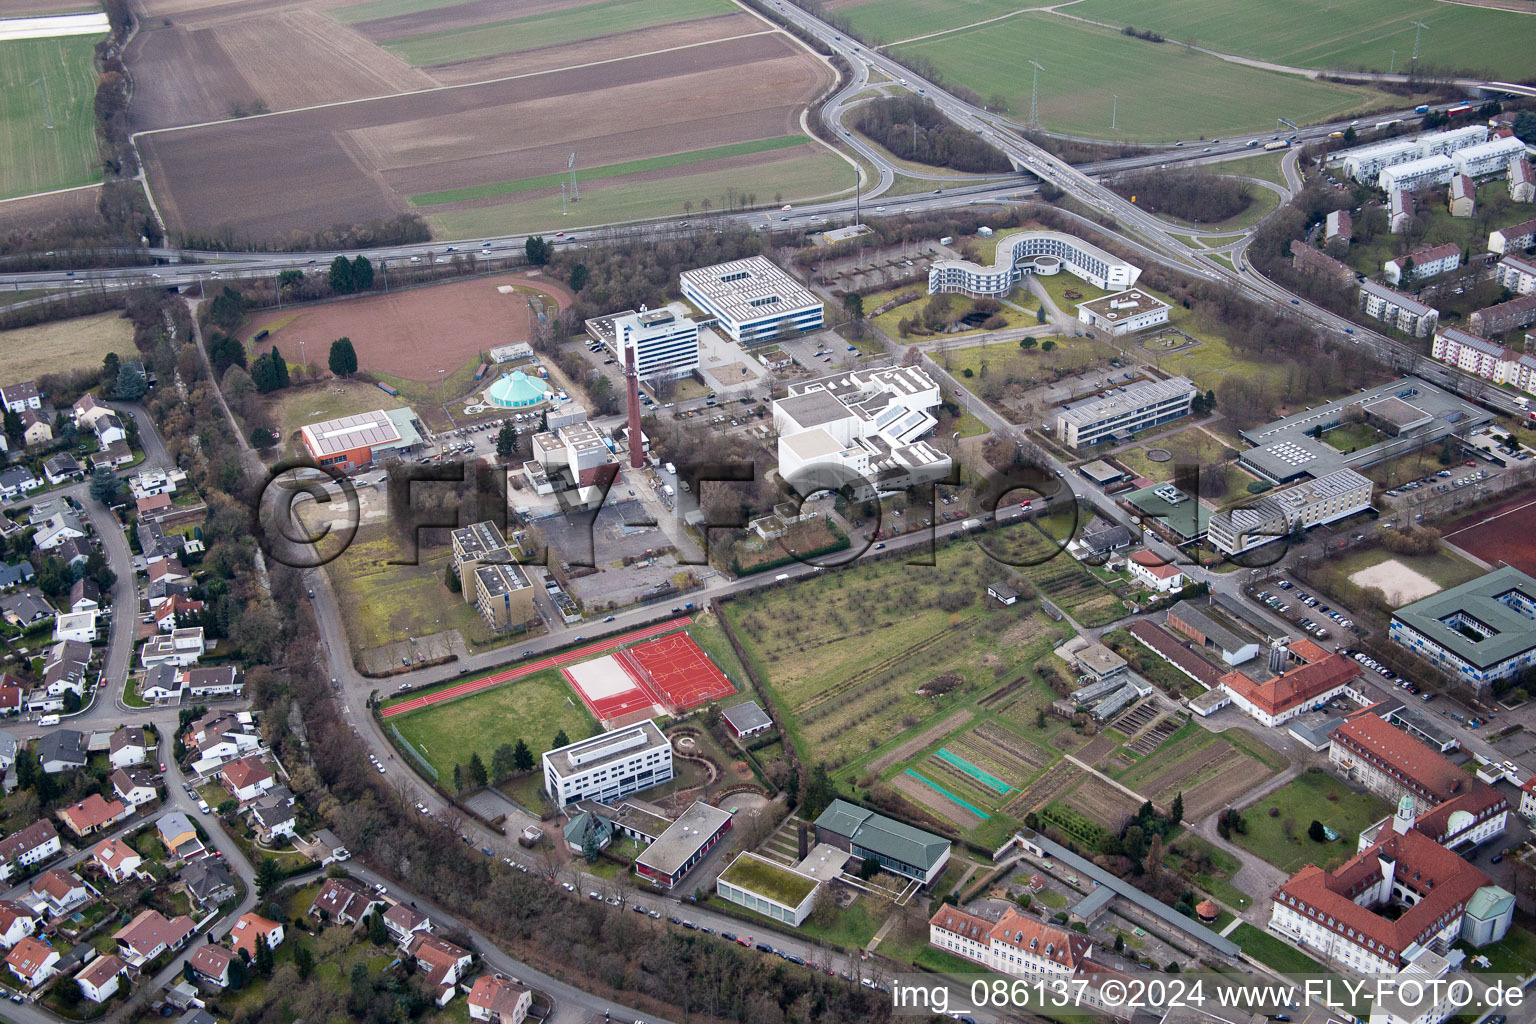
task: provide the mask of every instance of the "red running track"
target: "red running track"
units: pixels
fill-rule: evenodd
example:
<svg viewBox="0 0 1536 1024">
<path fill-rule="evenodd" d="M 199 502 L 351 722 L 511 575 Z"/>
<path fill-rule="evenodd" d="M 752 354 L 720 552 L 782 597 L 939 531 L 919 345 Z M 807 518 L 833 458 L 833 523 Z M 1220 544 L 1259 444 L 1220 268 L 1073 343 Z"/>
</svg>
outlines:
<svg viewBox="0 0 1536 1024">
<path fill-rule="evenodd" d="M 383 718 L 393 717 L 518 679 L 542 670 L 581 660 L 620 648 L 624 645 L 692 624 L 692 617 L 686 616 L 655 624 L 629 633 L 598 640 L 567 652 L 513 668 L 423 696 L 410 699 L 384 709 L 380 713 Z"/>
</svg>

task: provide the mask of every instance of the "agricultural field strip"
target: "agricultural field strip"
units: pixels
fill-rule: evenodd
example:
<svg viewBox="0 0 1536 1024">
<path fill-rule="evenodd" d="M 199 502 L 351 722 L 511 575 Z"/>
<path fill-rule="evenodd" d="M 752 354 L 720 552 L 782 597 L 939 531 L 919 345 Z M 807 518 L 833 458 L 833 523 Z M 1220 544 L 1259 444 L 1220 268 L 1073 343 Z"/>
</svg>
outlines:
<svg viewBox="0 0 1536 1024">
<path fill-rule="evenodd" d="M 920 773 L 912 769 L 907 769 L 905 774 L 915 779 L 944 796 L 953 802 L 958 804 L 968 811 L 985 820 L 990 819 L 991 815 L 955 793 L 951 792 L 943 786 L 927 778 Z"/>
<path fill-rule="evenodd" d="M 1086 771 L 1074 764 L 1068 763 L 1042 777 L 1005 807 L 1006 812 L 1021 819 L 1026 811 L 1037 811 L 1073 788 L 1087 775 Z"/>
<path fill-rule="evenodd" d="M 801 135 L 789 135 L 724 145 L 579 170 L 575 172 L 576 182 L 591 181 L 725 158 L 793 147 L 813 142 L 812 137 Z M 411 204 L 418 206 L 436 205 L 555 187 L 570 179 L 571 174 L 555 173 L 516 180 L 415 195 L 410 197 Z"/>
<path fill-rule="evenodd" d="M 893 781 L 893 785 L 899 792 L 915 801 L 921 806 L 967 830 L 974 828 L 983 820 L 912 776 L 900 773 Z"/>
<path fill-rule="evenodd" d="M 867 771 L 878 774 L 895 764 L 908 760 L 930 744 L 957 731 L 970 722 L 974 712 L 967 709 L 962 709 L 950 715 L 940 722 L 925 729 L 901 744 L 870 762 Z"/>
<path fill-rule="evenodd" d="M 956 631 L 950 628 L 945 628 L 848 676 L 842 681 L 815 694 L 790 709 L 797 717 L 804 718 L 805 714 L 827 703 L 837 697 L 849 696 L 851 691 L 859 690 L 869 684 L 884 686 L 886 681 L 874 678 L 882 673 L 892 670 L 921 652 L 930 649 Z M 973 616 L 960 629 L 967 631 L 973 630 L 979 623 Z"/>
<path fill-rule="evenodd" d="M 412 96 L 474 88 L 617 63 L 684 50 L 716 45 L 761 36 L 778 34 L 778 30 L 770 29 L 702 41 L 553 68 L 548 68 L 511 75 L 496 76 L 472 81 L 438 85 L 400 92 L 314 104 L 257 114 L 238 119 L 224 118 L 146 130 L 135 133 L 134 138 L 164 134 L 228 124 L 236 120 L 242 123 L 255 122 L 274 117 L 380 101 L 403 96 Z"/>
</svg>

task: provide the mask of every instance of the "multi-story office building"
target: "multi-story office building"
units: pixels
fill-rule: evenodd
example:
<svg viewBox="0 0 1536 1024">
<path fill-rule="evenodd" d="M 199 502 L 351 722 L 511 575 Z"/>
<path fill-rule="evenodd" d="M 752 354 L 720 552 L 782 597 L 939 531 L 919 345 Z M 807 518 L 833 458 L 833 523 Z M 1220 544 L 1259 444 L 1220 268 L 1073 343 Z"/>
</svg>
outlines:
<svg viewBox="0 0 1536 1024">
<path fill-rule="evenodd" d="M 1377 177 L 1377 187 L 1389 193 L 1396 190 L 1419 191 L 1429 187 L 1448 183 L 1455 173 L 1455 164 L 1449 156 L 1437 155 L 1417 159 L 1383 168 Z"/>
<path fill-rule="evenodd" d="M 1101 289 L 1122 290 L 1133 286 L 1140 274 L 1140 269 L 1077 237 L 1060 232 L 1035 230 L 1010 233 L 997 241 L 994 264 L 985 267 L 965 260 L 939 260 L 930 267 L 929 293 L 957 292 L 973 296 L 1005 296 L 1016 281 L 1028 274 L 1053 275 L 1063 269 Z"/>
<path fill-rule="evenodd" d="M 1406 256 L 1387 261 L 1383 267 L 1383 275 L 1389 283 L 1395 285 L 1424 279 L 1456 269 L 1461 265 L 1462 251 L 1455 243 L 1446 243 L 1438 246 L 1424 248 L 1411 253 Z"/>
<path fill-rule="evenodd" d="M 640 312 L 622 314 L 614 318 L 615 355 L 620 366 L 628 367 L 632 349 L 637 374 L 642 381 L 674 379 L 686 376 L 699 366 L 699 327 L 691 318 L 678 315 L 667 309 L 650 311 L 643 308 Z"/>
<path fill-rule="evenodd" d="M 1389 630 L 1390 638 L 1463 682 L 1480 689 L 1497 680 L 1509 678 L 1536 664 L 1536 579 L 1508 565 L 1394 611 Z"/>
<path fill-rule="evenodd" d="M 512 629 L 538 618 L 533 596 L 534 591 L 524 569 L 518 565 L 510 563 L 479 564 L 473 571 L 473 594 L 477 610 L 492 627 L 499 630 Z M 471 588 L 463 585 L 470 581 L 460 580 L 467 597 Z"/>
<path fill-rule="evenodd" d="M 1372 481 L 1353 470 L 1346 468 L 1260 497 L 1248 506 L 1218 512 L 1209 518 L 1207 537 L 1216 549 L 1230 555 L 1244 552 L 1295 532 L 1338 520 L 1368 509 L 1371 505 Z"/>
<path fill-rule="evenodd" d="M 563 807 L 581 800 L 610 803 L 645 789 L 670 781 L 673 776 L 672 749 L 669 741 L 649 720 L 545 752 L 542 759 L 546 791 L 557 807 Z"/>
<path fill-rule="evenodd" d="M 785 271 L 762 255 L 723 264 L 681 272 L 679 279 L 682 294 L 702 311 L 716 318 L 717 325 L 734 340 L 747 343 L 770 340 L 786 333 L 796 334 L 819 329 L 825 325 L 822 302 Z"/>
<path fill-rule="evenodd" d="M 1414 337 L 1424 337 L 1433 333 L 1437 327 L 1439 314 L 1437 310 L 1417 300 L 1378 283 L 1367 280 L 1360 283 L 1359 294 L 1360 308 L 1364 313 Z"/>
<path fill-rule="evenodd" d="M 1061 442 L 1073 448 L 1083 448 L 1115 438 L 1121 438 L 1189 414 L 1197 389 L 1190 379 L 1180 376 L 1163 381 L 1142 382 L 1112 391 L 1105 396 L 1062 407 L 1057 416 L 1056 429 Z"/>
</svg>

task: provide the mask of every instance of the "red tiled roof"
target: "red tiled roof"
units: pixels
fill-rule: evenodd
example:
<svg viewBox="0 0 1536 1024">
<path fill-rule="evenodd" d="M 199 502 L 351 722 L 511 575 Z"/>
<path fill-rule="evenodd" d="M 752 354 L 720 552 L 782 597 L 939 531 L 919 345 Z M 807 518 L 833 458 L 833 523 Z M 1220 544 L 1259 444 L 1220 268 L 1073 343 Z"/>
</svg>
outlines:
<svg viewBox="0 0 1536 1024">
<path fill-rule="evenodd" d="M 0 934 L 7 933 L 18 918 L 30 918 L 35 920 L 36 915 L 29 907 L 15 900 L 0 900 Z"/>
<path fill-rule="evenodd" d="M 210 944 L 203 944 L 198 947 L 189 958 L 194 970 L 210 978 L 219 979 L 224 977 L 229 964 L 235 959 L 236 954 L 221 946 Z"/>
<path fill-rule="evenodd" d="M 56 869 L 42 873 L 31 882 L 31 891 L 36 894 L 45 894 L 56 902 L 62 902 L 75 889 L 83 887 L 83 883 L 75 876 Z"/>
<path fill-rule="evenodd" d="M 477 978 L 466 999 L 469 1005 L 483 1008 L 502 1017 L 510 1017 L 514 1015 L 523 993 L 530 992 L 528 988 L 508 979 L 487 975 Z"/>
<path fill-rule="evenodd" d="M 1213 665 L 1191 651 L 1166 631 L 1149 621 L 1142 618 L 1129 626 L 1129 631 L 1168 660 L 1202 683 L 1213 689 L 1221 681 L 1221 672 Z"/>
<path fill-rule="evenodd" d="M 36 822 L 0 841 L 0 863 L 7 862 L 43 845 L 44 843 L 57 838 L 58 834 L 51 821 L 44 819 Z"/>
<path fill-rule="evenodd" d="M 1312 865 L 1305 866 L 1280 887 L 1274 899 L 1391 962 L 1397 962 L 1402 952 L 1414 942 L 1423 942 L 1461 912 L 1474 892 L 1491 881 L 1483 872 L 1422 833 L 1412 830 L 1402 835 L 1390 830 L 1385 838 L 1356 855 L 1331 873 Z M 1416 894 L 1418 900 L 1393 921 L 1353 901 L 1382 879 L 1382 858 L 1395 862 L 1394 881 Z M 1368 942 L 1374 941 L 1377 947 L 1371 951 Z"/>
<path fill-rule="evenodd" d="M 7 964 L 19 975 L 30 981 L 38 970 L 48 958 L 56 952 L 52 947 L 41 941 L 29 936 L 21 939 L 12 949 L 6 959 Z"/>
<path fill-rule="evenodd" d="M 1353 661 L 1335 653 L 1319 662 L 1303 665 L 1261 683 L 1255 681 L 1239 670 L 1234 670 L 1222 676 L 1220 682 L 1230 690 L 1272 716 L 1304 704 L 1347 683 L 1359 675 L 1359 669 Z"/>
<path fill-rule="evenodd" d="M 1325 660 L 1331 655 L 1328 651 L 1308 638 L 1303 637 L 1289 643 L 1288 648 L 1291 653 L 1304 662 L 1310 664 Z"/>
<path fill-rule="evenodd" d="M 115 940 L 142 955 L 148 955 L 160 945 L 174 947 L 180 944 L 195 928 L 190 918 L 184 915 L 168 920 L 156 911 L 150 909 L 142 912 L 113 936 Z"/>
<path fill-rule="evenodd" d="M 89 966 L 79 973 L 78 978 L 95 988 L 99 989 L 113 977 L 126 970 L 126 964 L 115 955 L 109 954 L 97 959 Z"/>
<path fill-rule="evenodd" d="M 1451 845 L 1456 835 L 1492 817 L 1509 810 L 1509 803 L 1496 789 L 1476 779 L 1470 791 L 1446 801 L 1426 812 L 1417 816 L 1414 827 L 1442 845 Z M 1450 818 L 1461 810 L 1472 816 L 1470 822 L 1463 819 L 1457 821 L 1454 834 Z"/>
<path fill-rule="evenodd" d="M 981 917 L 970 914 L 959 908 L 945 904 L 940 907 L 930 920 L 930 924 L 968 939 L 986 944 L 993 923 Z"/>
<path fill-rule="evenodd" d="M 1417 794 L 1439 803 L 1470 791 L 1473 779 L 1436 751 L 1374 715 L 1362 715 L 1345 722 L 1334 734 L 1333 741 L 1387 772 Z"/>
<path fill-rule="evenodd" d="M 115 837 L 104 841 L 94 848 L 93 855 L 95 860 L 115 872 L 126 858 L 140 858 L 136 850 Z"/>
<path fill-rule="evenodd" d="M 996 924 L 948 905 L 940 907 L 930 920 L 931 925 L 985 945 L 998 941 L 1013 946 L 1023 952 L 1075 969 L 1086 960 L 1092 944 L 1088 938 L 1022 915 L 1009 908 Z"/>
<path fill-rule="evenodd" d="M 270 933 L 281 926 L 277 923 L 252 912 L 248 912 L 240 917 L 232 929 L 230 935 L 234 950 L 238 952 L 243 951 L 251 958 L 255 957 L 257 950 L 256 942 L 259 935 L 264 942 Z"/>
<path fill-rule="evenodd" d="M 84 834 L 116 820 L 125 814 L 126 809 L 119 800 L 106 801 L 100 794 L 93 793 L 78 803 L 58 811 L 60 817 L 78 834 Z"/>
<path fill-rule="evenodd" d="M 222 769 L 222 773 L 231 786 L 238 790 L 272 778 L 272 773 L 258 757 L 252 756 L 230 762 Z"/>
<path fill-rule="evenodd" d="M 1147 570 L 1152 575 L 1160 579 L 1165 579 L 1182 574 L 1182 569 L 1171 563 L 1164 557 L 1148 549 L 1140 549 L 1129 556 L 1130 560 Z"/>
</svg>

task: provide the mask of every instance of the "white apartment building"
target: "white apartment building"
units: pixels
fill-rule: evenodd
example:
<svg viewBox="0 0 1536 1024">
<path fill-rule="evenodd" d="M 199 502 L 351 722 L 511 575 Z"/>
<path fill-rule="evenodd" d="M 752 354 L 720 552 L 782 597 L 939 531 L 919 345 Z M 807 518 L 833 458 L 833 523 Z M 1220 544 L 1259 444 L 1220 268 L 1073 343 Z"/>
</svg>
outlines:
<svg viewBox="0 0 1536 1024">
<path fill-rule="evenodd" d="M 607 803 L 672 780 L 672 749 L 669 741 L 649 720 L 545 752 L 542 757 L 546 791 L 557 806 L 563 807 L 581 800 L 594 800 Z"/>
<path fill-rule="evenodd" d="M 1536 218 L 1491 231 L 1487 247 L 1491 251 L 1503 255 L 1518 254 L 1536 245 Z"/>
<path fill-rule="evenodd" d="M 1188 415 L 1197 389 L 1188 378 L 1178 376 L 1167 380 L 1137 383 L 1108 393 L 1106 397 L 1090 399 L 1061 409 L 1057 414 L 1056 429 L 1061 442 L 1073 448 L 1083 448 L 1114 438 L 1122 438 L 1139 431 Z"/>
<path fill-rule="evenodd" d="M 1536 200 L 1536 173 L 1529 158 L 1523 155 L 1510 158 L 1508 172 L 1508 186 L 1511 199 L 1516 202 L 1530 203 Z"/>
<path fill-rule="evenodd" d="M 1366 314 L 1414 337 L 1424 337 L 1433 333 L 1438 325 L 1438 311 L 1422 302 L 1377 283 L 1368 280 L 1360 283 L 1359 294 L 1360 309 Z"/>
<path fill-rule="evenodd" d="M 983 267 L 967 260 L 939 260 L 930 267 L 929 292 L 933 294 L 956 292 L 974 296 L 1002 296 L 1007 294 L 1015 282 L 1027 274 L 1053 275 L 1063 269 L 1101 289 L 1122 290 L 1132 287 L 1141 273 L 1140 269 L 1075 236 L 1053 231 L 1022 231 L 1008 234 L 997 241 L 993 265 Z"/>
<path fill-rule="evenodd" d="M 1479 124 L 1421 136 L 1411 139 L 1399 139 L 1355 148 L 1335 154 L 1331 159 L 1336 162 L 1342 162 L 1345 173 L 1358 182 L 1369 184 L 1377 181 L 1381 171 L 1387 167 L 1437 155 L 1447 155 L 1464 148 L 1486 142 L 1490 129 L 1485 125 Z"/>
<path fill-rule="evenodd" d="M 699 327 L 690 317 L 678 315 L 667 309 L 649 311 L 643 307 L 639 312 L 622 315 L 614 320 L 616 358 L 620 366 L 627 367 L 632 349 L 637 373 L 641 381 L 674 379 L 686 376 L 699 366 Z"/>
<path fill-rule="evenodd" d="M 1511 160 L 1524 155 L 1526 146 L 1520 139 L 1511 136 L 1492 139 L 1485 142 L 1458 150 L 1452 157 L 1457 172 L 1474 178 L 1506 173 Z"/>
<path fill-rule="evenodd" d="M 1461 218 L 1471 218 L 1476 212 L 1476 187 L 1471 177 L 1463 173 L 1457 173 L 1451 180 L 1448 192 L 1448 210 L 1452 217 Z"/>
<path fill-rule="evenodd" d="M 1383 276 L 1392 285 L 1424 279 L 1454 270 L 1461 265 L 1462 253 L 1460 247 L 1451 242 L 1418 250 L 1402 257 L 1387 261 L 1383 267 Z"/>
<path fill-rule="evenodd" d="M 1411 193 L 1404 189 L 1393 189 L 1389 194 L 1389 232 L 1395 234 L 1400 234 L 1406 231 L 1415 213 L 1415 202 Z"/>
<path fill-rule="evenodd" d="M 922 439 L 938 425 L 932 411 L 942 399 L 938 385 L 919 367 L 896 366 L 872 370 L 857 370 L 788 385 L 788 395 L 772 403 L 773 422 L 778 435 L 779 474 L 804 496 L 821 489 L 851 485 L 863 493 L 894 490 L 949 474 L 951 458 Z"/>
<path fill-rule="evenodd" d="M 1387 192 L 1403 189 L 1411 192 L 1448 183 L 1456 172 L 1456 165 L 1449 156 L 1438 155 L 1420 158 L 1404 163 L 1383 167 L 1377 178 L 1376 186 Z"/>
<path fill-rule="evenodd" d="M 1260 497 L 1247 507 L 1219 511 L 1210 518 L 1207 529 L 1208 539 L 1216 549 L 1230 555 L 1241 553 L 1288 535 L 1298 528 L 1304 529 L 1338 520 L 1371 508 L 1372 480 L 1347 468 Z"/>
<path fill-rule="evenodd" d="M 1518 294 L 1529 294 L 1536 291 L 1536 261 L 1508 254 L 1495 265 L 1495 278 L 1500 285 Z"/>
<path fill-rule="evenodd" d="M 720 328 L 734 340 L 747 343 L 774 339 L 783 332 L 800 333 L 823 328 L 824 315 L 821 301 L 785 271 L 762 255 L 723 264 L 682 272 L 679 278 L 682 294 L 702 311 L 715 317 Z"/>
<path fill-rule="evenodd" d="M 1116 336 L 1130 334 L 1169 322 L 1170 308 L 1168 304 L 1141 290 L 1131 289 L 1079 304 L 1077 308 L 1078 318 L 1081 323 Z"/>
</svg>

